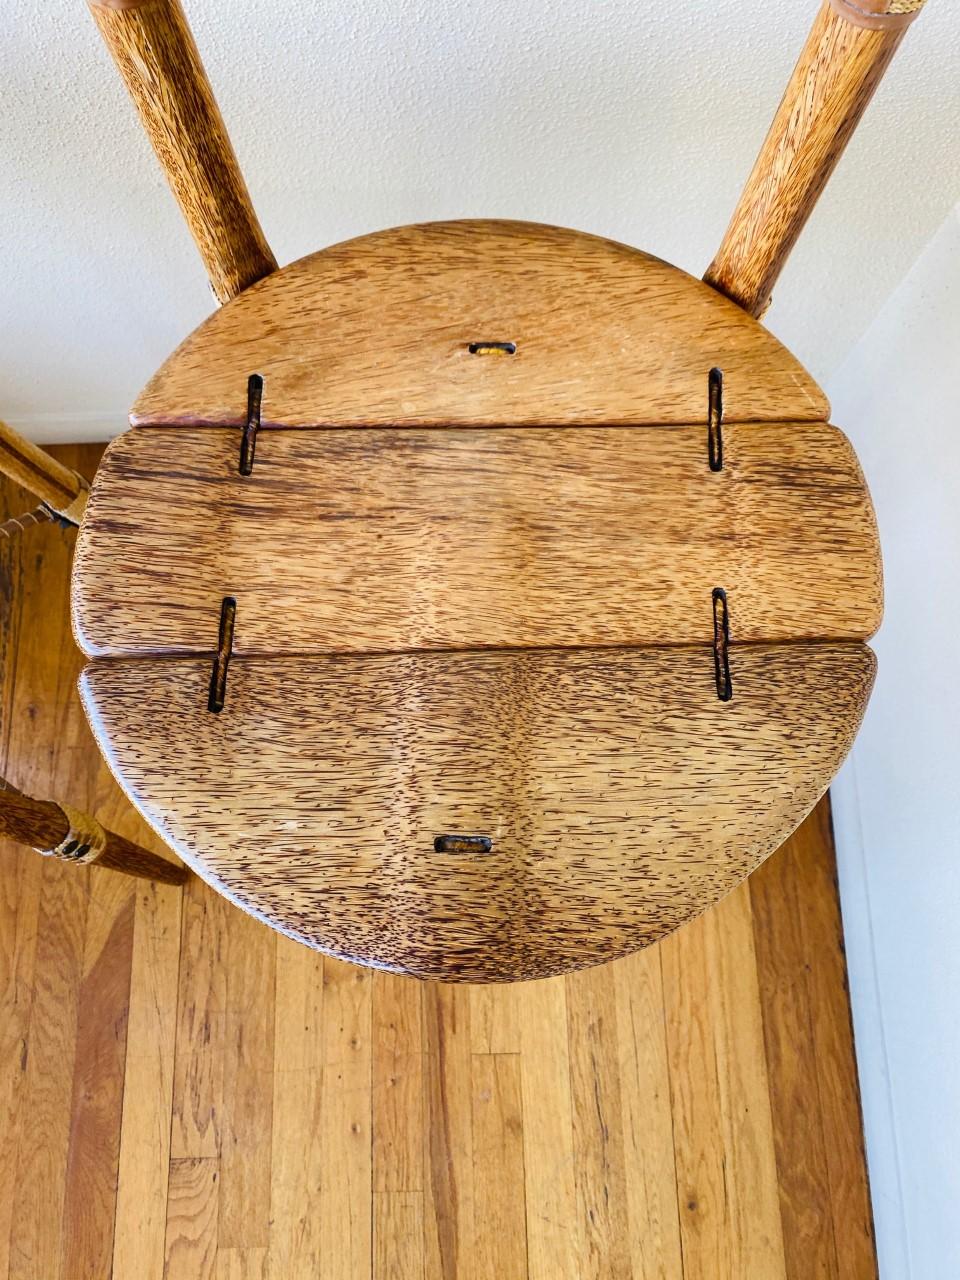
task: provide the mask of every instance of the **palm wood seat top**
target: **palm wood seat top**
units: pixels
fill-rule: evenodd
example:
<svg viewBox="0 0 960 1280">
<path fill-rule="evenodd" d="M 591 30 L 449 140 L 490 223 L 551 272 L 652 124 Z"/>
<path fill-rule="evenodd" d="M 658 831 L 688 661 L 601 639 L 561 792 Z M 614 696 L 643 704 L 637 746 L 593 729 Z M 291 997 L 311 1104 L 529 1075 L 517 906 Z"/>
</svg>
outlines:
<svg viewBox="0 0 960 1280">
<path fill-rule="evenodd" d="M 73 582 L 74 629 L 89 659 L 81 691 L 102 748 L 129 796 L 196 871 L 271 925 L 334 954 L 427 977 L 479 980 L 537 977 L 615 957 L 651 942 L 724 895 L 787 835 L 822 794 L 850 746 L 870 691 L 874 661 L 865 643 L 881 620 L 880 560 L 872 508 L 856 458 L 809 374 L 759 323 L 707 286 L 649 255 L 589 235 L 523 223 L 471 222 L 399 228 L 333 247 L 264 278 L 209 318 L 151 378 L 97 476 L 78 545 Z"/>
</svg>

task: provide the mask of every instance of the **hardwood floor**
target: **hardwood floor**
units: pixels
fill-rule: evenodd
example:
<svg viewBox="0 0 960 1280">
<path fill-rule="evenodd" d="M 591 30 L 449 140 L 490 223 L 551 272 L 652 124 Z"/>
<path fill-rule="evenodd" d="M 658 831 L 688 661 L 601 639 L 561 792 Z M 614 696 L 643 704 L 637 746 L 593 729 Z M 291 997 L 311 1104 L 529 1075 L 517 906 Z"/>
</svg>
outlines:
<svg viewBox="0 0 960 1280">
<path fill-rule="evenodd" d="M 0 1280 L 546 1280 L 695 1280 L 876 1276 L 828 807 L 824 804 L 750 882 L 656 948 L 570 978 L 496 988 L 435 986 L 346 966 L 277 936 L 192 879 L 184 890 L 136 882 L 108 871 L 66 866 L 9 845 L 0 852 Z M 69 634 L 67 588 L 73 534 L 46 524 L 0 543 L 0 745 L 7 777 L 26 790 L 88 807 L 125 836 L 159 847 L 119 793 L 91 742 L 74 688 L 80 661 Z M 89 474 L 100 451 L 76 447 L 57 452 Z M 25 510 L 30 500 L 6 485 L 2 514 Z"/>
</svg>

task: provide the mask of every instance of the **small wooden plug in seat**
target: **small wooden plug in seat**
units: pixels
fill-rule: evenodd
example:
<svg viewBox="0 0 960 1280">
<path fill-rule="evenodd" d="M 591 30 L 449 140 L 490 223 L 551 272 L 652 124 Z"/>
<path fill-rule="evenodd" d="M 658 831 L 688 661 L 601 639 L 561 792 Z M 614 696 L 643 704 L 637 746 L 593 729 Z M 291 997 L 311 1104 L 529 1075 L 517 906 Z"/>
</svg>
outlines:
<svg viewBox="0 0 960 1280">
<path fill-rule="evenodd" d="M 621 955 L 655 940 L 724 895 L 789 833 L 825 790 L 856 733 L 872 683 L 874 660 L 865 643 L 881 620 L 880 556 L 871 505 L 857 461 L 808 373 L 758 322 L 710 288 L 649 255 L 582 233 L 518 223 L 464 222 L 388 230 L 323 251 L 255 283 L 204 323 L 157 372 L 132 409 L 134 429 L 111 445 L 93 487 L 77 551 L 73 587 L 76 636 L 89 657 L 82 696 L 108 761 L 140 810 L 200 875 L 276 928 L 336 955 L 425 977 L 483 981 L 545 976 Z"/>
</svg>

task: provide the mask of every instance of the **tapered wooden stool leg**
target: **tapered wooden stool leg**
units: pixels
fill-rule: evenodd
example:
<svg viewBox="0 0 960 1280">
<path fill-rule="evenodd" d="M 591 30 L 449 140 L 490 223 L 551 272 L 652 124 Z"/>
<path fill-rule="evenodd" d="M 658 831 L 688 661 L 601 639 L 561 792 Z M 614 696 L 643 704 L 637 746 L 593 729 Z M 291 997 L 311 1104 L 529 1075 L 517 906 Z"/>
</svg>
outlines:
<svg viewBox="0 0 960 1280">
<path fill-rule="evenodd" d="M 904 35 L 907 23 L 919 12 L 924 0 L 831 0 L 821 8 L 719 250 L 703 279 L 755 316 L 763 315 L 783 266 Z"/>
<path fill-rule="evenodd" d="M 0 420 L 0 472 L 36 495 L 49 510 L 74 524 L 79 524 L 87 499 L 88 485 L 86 480 Z"/>
<path fill-rule="evenodd" d="M 222 304 L 278 267 L 261 230 L 228 135 L 179 0 L 90 0 L 91 11 L 123 78 L 203 258 L 215 294 Z"/>
<path fill-rule="evenodd" d="M 68 806 L 27 797 L 0 778 L 0 835 L 65 861 L 83 864 L 93 863 L 137 877 L 170 884 L 183 884 L 187 875 L 186 870 L 105 829 L 93 818 Z"/>
</svg>

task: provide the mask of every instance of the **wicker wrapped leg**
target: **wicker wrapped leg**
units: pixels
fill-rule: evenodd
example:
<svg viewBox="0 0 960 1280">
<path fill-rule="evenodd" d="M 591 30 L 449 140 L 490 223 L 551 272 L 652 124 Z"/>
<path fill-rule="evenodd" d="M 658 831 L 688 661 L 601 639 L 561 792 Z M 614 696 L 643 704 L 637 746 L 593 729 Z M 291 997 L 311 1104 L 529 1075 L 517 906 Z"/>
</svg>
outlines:
<svg viewBox="0 0 960 1280">
<path fill-rule="evenodd" d="M 69 806 L 27 797 L 0 779 L 0 835 L 31 847 L 45 855 L 80 864 L 92 863 L 138 877 L 168 884 L 183 884 L 187 875 L 185 868 L 167 861 L 117 834 L 107 830 L 94 818 Z"/>
</svg>

